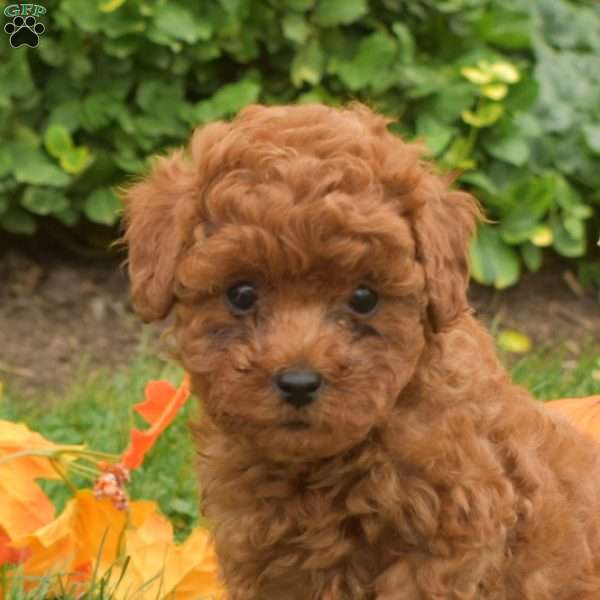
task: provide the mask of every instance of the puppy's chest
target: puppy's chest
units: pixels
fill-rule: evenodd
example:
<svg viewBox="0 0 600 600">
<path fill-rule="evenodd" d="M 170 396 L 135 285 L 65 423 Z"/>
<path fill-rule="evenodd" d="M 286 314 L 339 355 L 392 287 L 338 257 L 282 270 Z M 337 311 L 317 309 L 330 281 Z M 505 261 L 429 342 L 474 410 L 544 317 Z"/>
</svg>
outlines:
<svg viewBox="0 0 600 600">
<path fill-rule="evenodd" d="M 330 580 L 338 576 L 357 587 L 372 581 L 393 560 L 392 547 L 398 552 L 397 542 L 392 544 L 392 527 L 390 522 L 374 508 L 376 500 L 367 495 L 358 499 L 356 492 L 357 481 L 331 484 L 299 480 L 288 480 L 285 486 L 273 486 L 282 489 L 287 486 L 288 493 L 275 498 L 260 491 L 250 506 L 239 507 L 241 519 L 231 518 L 229 523 L 245 524 L 244 540 L 245 554 L 252 555 L 254 560 L 261 562 L 265 580 L 276 586 L 282 580 L 288 587 L 291 580 L 296 581 L 299 589 L 306 585 L 312 588 L 319 579 Z"/>
</svg>

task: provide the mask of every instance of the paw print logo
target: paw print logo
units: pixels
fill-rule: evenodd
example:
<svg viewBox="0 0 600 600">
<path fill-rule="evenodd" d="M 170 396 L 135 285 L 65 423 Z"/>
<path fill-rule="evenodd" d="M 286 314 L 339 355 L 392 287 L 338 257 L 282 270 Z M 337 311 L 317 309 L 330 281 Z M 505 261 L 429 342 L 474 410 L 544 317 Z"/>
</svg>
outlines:
<svg viewBox="0 0 600 600">
<path fill-rule="evenodd" d="M 13 48 L 17 48 L 24 45 L 34 48 L 38 46 L 39 40 L 39 36 L 43 34 L 45 30 L 45 26 L 41 23 L 37 22 L 36 18 L 28 15 L 25 19 L 21 16 L 17 16 L 12 19 L 12 22 L 6 23 L 3 30 L 10 35 L 10 43 Z"/>
</svg>

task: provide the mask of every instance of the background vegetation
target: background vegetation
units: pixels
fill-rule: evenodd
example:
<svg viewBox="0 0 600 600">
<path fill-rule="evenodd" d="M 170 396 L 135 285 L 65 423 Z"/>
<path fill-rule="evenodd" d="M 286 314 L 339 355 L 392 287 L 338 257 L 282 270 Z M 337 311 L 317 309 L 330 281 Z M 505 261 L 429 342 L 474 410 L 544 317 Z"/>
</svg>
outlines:
<svg viewBox="0 0 600 600">
<path fill-rule="evenodd" d="M 478 281 L 502 288 L 517 282 L 523 268 L 538 270 L 546 247 L 577 262 L 583 280 L 600 280 L 600 263 L 592 260 L 600 211 L 600 5 L 596 2 L 553 0 L 192 0 L 48 0 L 42 21 L 47 26 L 38 48 L 10 48 L 6 34 L 0 42 L 0 227 L 13 233 L 28 234 L 55 221 L 73 227 L 83 219 L 113 227 L 118 221 L 120 204 L 114 187 L 145 170 L 150 155 L 184 143 L 192 128 L 217 118 L 227 118 L 247 104 L 318 101 L 336 104 L 357 98 L 398 119 L 397 131 L 409 138 L 421 137 L 443 169 L 462 171 L 461 184 L 474 190 L 493 222 L 482 227 L 472 246 L 473 275 Z"/>
</svg>

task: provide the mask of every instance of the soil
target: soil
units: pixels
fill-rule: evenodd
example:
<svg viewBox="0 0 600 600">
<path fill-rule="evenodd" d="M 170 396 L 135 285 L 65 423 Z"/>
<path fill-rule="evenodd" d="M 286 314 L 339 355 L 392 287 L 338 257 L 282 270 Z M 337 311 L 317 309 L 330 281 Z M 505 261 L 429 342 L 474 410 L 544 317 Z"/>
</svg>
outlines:
<svg viewBox="0 0 600 600">
<path fill-rule="evenodd" d="M 0 249 L 0 379 L 25 394 L 59 394 L 84 364 L 87 371 L 126 364 L 138 349 L 143 338 L 154 352 L 162 352 L 159 340 L 160 326 L 143 325 L 133 313 L 128 298 L 128 285 L 122 255 L 101 253 L 99 257 L 84 257 L 47 243 L 8 240 Z M 600 341 L 600 303 L 597 294 L 581 289 L 566 264 L 554 259 L 539 272 L 526 274 L 518 285 L 502 292 L 473 284 L 469 293 L 478 316 L 494 330 L 515 329 L 529 336 L 538 348 L 566 342 L 570 350 L 576 352 L 589 340 Z"/>
</svg>

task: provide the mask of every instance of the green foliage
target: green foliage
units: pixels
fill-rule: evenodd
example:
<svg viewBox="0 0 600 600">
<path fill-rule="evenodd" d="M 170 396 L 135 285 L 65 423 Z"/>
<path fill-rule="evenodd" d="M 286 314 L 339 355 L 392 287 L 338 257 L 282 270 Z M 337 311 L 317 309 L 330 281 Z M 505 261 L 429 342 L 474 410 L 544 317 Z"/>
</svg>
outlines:
<svg viewBox="0 0 600 600">
<path fill-rule="evenodd" d="M 115 188 L 146 169 L 150 155 L 185 143 L 192 128 L 212 120 L 229 117 L 251 102 L 278 103 L 316 101 L 339 104 L 355 97 L 400 120 L 394 129 L 409 139 L 423 138 L 431 156 L 446 170 L 462 171 L 461 184 L 474 191 L 494 224 L 485 224 L 471 250 L 476 280 L 502 287 L 517 282 L 522 268 L 538 269 L 547 247 L 570 259 L 586 255 L 591 218 L 598 218 L 600 179 L 600 9 L 597 3 L 562 0 L 441 0 L 96 0 L 47 1 L 46 30 L 37 49 L 11 49 L 5 35 L 0 50 L 0 227 L 19 233 L 33 233 L 39 218 L 54 217 L 71 226 L 82 217 L 108 226 L 118 222 L 120 207 Z"/>
</svg>

